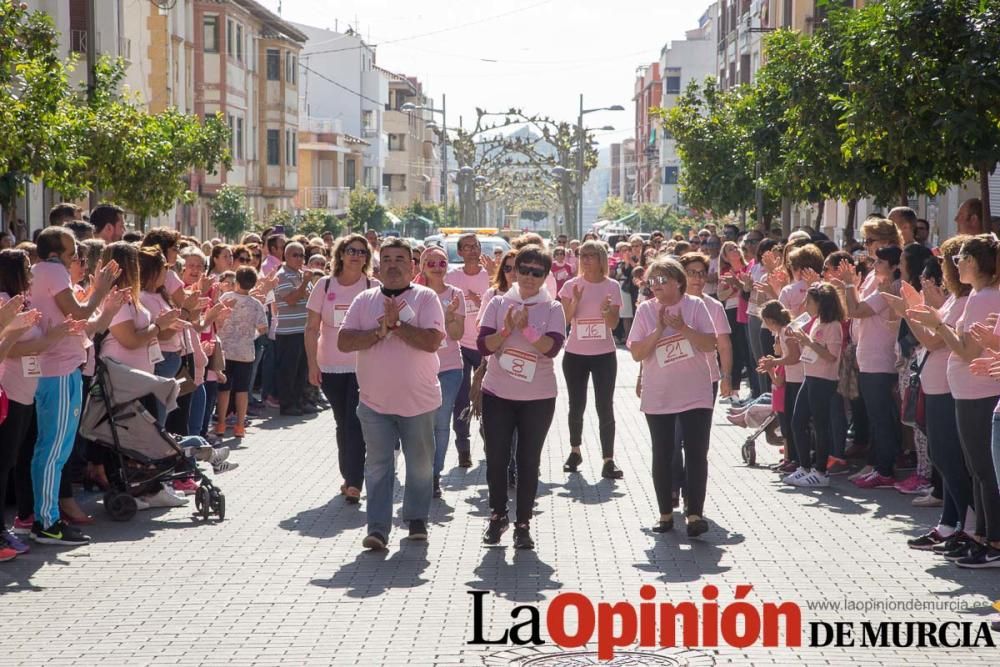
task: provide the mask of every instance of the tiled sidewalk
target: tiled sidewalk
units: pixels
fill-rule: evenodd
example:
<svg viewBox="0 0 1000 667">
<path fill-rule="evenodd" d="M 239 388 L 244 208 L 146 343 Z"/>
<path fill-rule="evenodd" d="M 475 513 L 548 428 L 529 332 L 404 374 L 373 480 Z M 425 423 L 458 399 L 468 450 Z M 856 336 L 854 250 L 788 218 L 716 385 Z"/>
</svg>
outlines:
<svg viewBox="0 0 1000 667">
<path fill-rule="evenodd" d="M 560 469 L 567 452 L 566 404 L 561 396 L 545 454 L 534 530 L 537 551 L 515 553 L 512 548 L 482 549 L 479 538 L 487 515 L 482 443 L 475 442 L 475 468 L 458 469 L 450 452 L 443 500 L 434 501 L 428 544 L 407 544 L 404 530 L 395 530 L 385 555 L 362 552 L 366 506 L 348 506 L 339 498 L 332 416 L 326 413 L 302 422 L 276 418 L 250 430 L 246 447 L 233 453 L 241 468 L 216 479 L 227 494 L 229 517 L 222 524 L 197 525 L 189 508 L 146 512 L 127 524 L 110 523 L 99 506 L 89 505 L 99 518 L 92 545 L 70 551 L 37 545 L 31 554 L 0 566 L 0 664 L 66 665 L 368 665 L 597 664 L 585 649 L 561 652 L 552 647 L 472 646 L 472 590 L 488 590 L 486 636 L 494 637 L 511 624 L 509 614 L 517 604 L 538 604 L 544 618 L 547 603 L 560 592 L 583 592 L 594 600 L 639 602 L 640 586 L 657 586 L 657 602 L 703 601 L 702 586 L 711 583 L 719 588 L 721 607 L 732 600 L 738 584 L 752 584 L 751 604 L 792 600 L 801 604 L 803 621 L 861 620 L 861 613 L 807 610 L 806 601 L 832 600 L 965 603 L 973 610 L 871 612 L 872 620 L 978 621 L 1000 592 L 996 573 L 962 571 L 929 554 L 908 550 L 904 542 L 936 519 L 936 511 L 915 509 L 895 491 L 860 492 L 840 478 L 830 490 L 795 491 L 782 487 L 767 469 L 744 467 L 738 450 L 748 432 L 725 424 L 721 407 L 713 431 L 707 513 L 713 528 L 700 541 L 687 540 L 682 529 L 663 537 L 647 531 L 656 516 L 651 478 L 648 433 L 634 393 L 636 365 L 622 351 L 617 394 L 618 460 L 627 477 L 616 485 L 601 479 L 594 410 L 588 412 L 582 474 L 567 477 Z M 619 664 L 816 664 L 871 665 L 1000 664 L 998 649 L 855 648 L 671 649 L 619 656 Z M 778 455 L 761 440 L 759 459 L 766 465 Z"/>
</svg>

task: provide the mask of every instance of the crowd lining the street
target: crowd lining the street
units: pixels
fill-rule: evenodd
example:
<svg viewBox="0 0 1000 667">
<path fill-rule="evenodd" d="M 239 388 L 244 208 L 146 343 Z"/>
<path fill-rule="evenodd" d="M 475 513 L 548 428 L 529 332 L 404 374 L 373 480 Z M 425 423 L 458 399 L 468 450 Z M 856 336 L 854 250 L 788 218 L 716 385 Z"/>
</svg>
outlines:
<svg viewBox="0 0 1000 667">
<path fill-rule="evenodd" d="M 773 467 L 786 485 L 806 489 L 829 486 L 831 476 L 846 474 L 860 490 L 892 489 L 915 496 L 914 505 L 942 508 L 938 522 L 908 546 L 937 553 L 965 568 L 1000 567 L 1000 243 L 983 222 L 981 203 L 970 199 L 959 210 L 956 235 L 931 248 L 928 225 L 906 206 L 863 221 L 860 241 L 841 246 L 807 228 L 787 236 L 712 224 L 688 236 L 635 235 L 610 247 L 591 233 L 578 242 L 561 235 L 551 244 L 529 232 L 513 240 L 511 250 L 486 257 L 476 234 L 462 234 L 456 242 L 462 265 L 451 269 L 445 250 L 369 233 L 286 238 L 280 228 L 244 236 L 238 245 L 194 239 L 165 228 L 126 233 L 122 209 L 100 204 L 85 221 L 77 206 L 58 204 L 34 240 L 0 250 L 0 499 L 16 500 L 13 530 L 0 530 L 0 561 L 30 550 L 29 543 L 76 545 L 90 541 L 82 529 L 94 521 L 74 499 L 74 483 L 106 489 L 116 461 L 102 445 L 78 436 L 79 417 L 101 358 L 181 383 L 177 409 L 151 401 L 149 410 L 166 431 L 215 449 L 205 460 L 217 474 L 236 468 L 227 445 L 244 441 L 249 420 L 271 414 L 298 419 L 329 407 L 335 418 L 341 493 L 347 503 L 367 502 L 366 549 L 385 549 L 391 532 L 398 449 L 407 471 L 400 515 L 412 540 L 426 539 L 429 508 L 440 487 L 453 433 L 458 466 L 472 467 L 471 429 L 477 421 L 484 441 L 490 512 L 482 543 L 495 546 L 510 527 L 507 507 L 515 496 L 514 547 L 534 548 L 530 530 L 542 452 L 555 412 L 559 362 L 569 403 L 566 474 L 585 464 L 583 428 L 588 386 L 593 384 L 603 478 L 616 481 L 626 474 L 615 462 L 615 389 L 619 345 L 642 365 L 636 392 L 649 429 L 657 507 L 652 532 L 670 532 L 679 506 L 690 538 L 710 530 L 705 514 L 713 407 L 728 401 L 731 423 L 750 427 L 775 414 L 767 439 L 782 447 L 783 460 Z M 135 491 L 138 507 L 182 506 L 198 486 L 192 478 Z"/>
</svg>

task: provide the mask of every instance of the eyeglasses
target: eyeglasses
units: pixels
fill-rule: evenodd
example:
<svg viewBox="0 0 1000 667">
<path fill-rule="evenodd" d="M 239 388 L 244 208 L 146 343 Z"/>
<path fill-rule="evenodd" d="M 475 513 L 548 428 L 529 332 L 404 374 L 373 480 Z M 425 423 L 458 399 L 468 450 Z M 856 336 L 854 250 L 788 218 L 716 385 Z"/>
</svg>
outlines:
<svg viewBox="0 0 1000 667">
<path fill-rule="evenodd" d="M 701 270 L 702 271 L 694 270 L 687 270 L 686 274 L 689 278 L 702 279 L 707 278 L 707 271 Z"/>
<path fill-rule="evenodd" d="M 510 264 L 505 264 L 503 267 L 503 272 L 506 273 L 510 273 L 514 270 L 514 266 Z"/>
<path fill-rule="evenodd" d="M 963 253 L 959 253 L 951 257 L 952 261 L 956 267 L 959 267 L 960 263 L 965 259 L 969 257 L 969 255 Z"/>
<path fill-rule="evenodd" d="M 647 278 L 647 282 L 651 285 L 662 285 L 666 283 L 672 279 L 668 276 L 660 275 L 655 275 Z"/>
<path fill-rule="evenodd" d="M 698 239 L 693 239 L 689 242 L 692 247 L 700 247 L 702 242 Z"/>
<path fill-rule="evenodd" d="M 366 249 L 361 249 L 353 247 L 347 247 L 343 253 L 350 256 L 362 256 L 366 257 L 371 253 Z"/>
<path fill-rule="evenodd" d="M 447 260 L 442 259 L 440 260 L 429 260 L 425 262 L 425 267 L 433 269 L 436 268 L 447 268 L 448 264 Z"/>
<path fill-rule="evenodd" d="M 545 269 L 523 266 L 517 268 L 519 275 L 524 276 L 529 276 L 539 279 L 543 278 L 546 274 Z"/>
</svg>

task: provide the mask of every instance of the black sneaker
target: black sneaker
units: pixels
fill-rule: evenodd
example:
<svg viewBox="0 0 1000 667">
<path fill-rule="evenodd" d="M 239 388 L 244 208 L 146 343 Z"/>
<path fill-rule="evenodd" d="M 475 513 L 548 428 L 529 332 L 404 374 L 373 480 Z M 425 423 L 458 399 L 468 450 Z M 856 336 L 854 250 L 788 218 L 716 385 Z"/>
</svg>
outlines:
<svg viewBox="0 0 1000 667">
<path fill-rule="evenodd" d="M 931 550 L 936 554 L 941 555 L 954 550 L 959 546 L 967 545 L 971 540 L 968 535 L 962 532 L 956 532 L 942 543 L 931 548 Z"/>
<path fill-rule="evenodd" d="M 1000 567 L 1000 549 L 986 545 L 981 545 L 972 553 L 966 557 L 960 558 L 953 562 L 957 565 L 964 568 L 975 569 L 995 568 Z"/>
<path fill-rule="evenodd" d="M 579 466 L 582 462 L 582 456 L 575 452 L 571 452 L 566 461 L 563 467 L 563 471 L 567 473 L 573 473 L 577 472 Z"/>
<path fill-rule="evenodd" d="M 530 534 L 529 526 L 527 524 L 515 525 L 513 539 L 513 545 L 515 549 L 520 549 L 529 550 L 534 549 L 534 542 Z"/>
<path fill-rule="evenodd" d="M 428 534 L 425 521 L 416 519 L 409 521 L 409 540 L 422 541 L 427 540 Z"/>
<path fill-rule="evenodd" d="M 613 460 L 608 460 L 604 462 L 601 474 L 603 478 L 615 480 L 623 478 L 623 471 L 617 467 Z"/>
<path fill-rule="evenodd" d="M 363 539 L 362 546 L 366 549 L 375 551 L 386 550 L 386 538 L 380 533 L 376 532 L 372 532 Z"/>
<path fill-rule="evenodd" d="M 919 537 L 907 540 L 907 544 L 910 549 L 928 551 L 937 545 L 945 543 L 946 539 L 940 535 L 936 529 L 935 529 Z"/>
<path fill-rule="evenodd" d="M 316 414 L 320 411 L 317 407 L 307 402 L 303 402 L 298 408 L 303 414 Z"/>
<path fill-rule="evenodd" d="M 90 538 L 74 527 L 67 524 L 60 520 L 47 529 L 43 529 L 40 523 L 36 521 L 33 526 L 30 537 L 34 541 L 42 544 L 46 544 L 68 546 L 78 546 L 90 543 Z"/>
<path fill-rule="evenodd" d="M 956 561 L 963 558 L 974 556 L 980 550 L 985 548 L 984 546 L 975 541 L 970 539 L 969 541 L 957 547 L 951 551 L 943 553 L 944 558 L 950 561 Z"/>
<path fill-rule="evenodd" d="M 286 408 L 281 408 L 279 412 L 280 416 L 303 416 L 304 414 L 302 410 L 296 407 L 290 407 Z"/>
<path fill-rule="evenodd" d="M 487 528 L 483 535 L 483 543 L 487 545 L 494 545 L 499 544 L 502 535 L 506 532 L 509 527 L 509 520 L 507 516 L 499 517 L 493 516 L 490 520 Z"/>
<path fill-rule="evenodd" d="M 708 523 L 704 518 L 694 515 L 687 516 L 686 525 L 687 537 L 696 537 L 708 531 L 709 527 Z"/>
<path fill-rule="evenodd" d="M 459 451 L 459 467 L 464 468 L 472 468 L 472 462 L 471 453 L 468 451 Z"/>
<path fill-rule="evenodd" d="M 433 484 L 433 498 L 442 498 L 442 490 L 440 484 L 440 476 L 435 474 Z"/>
</svg>

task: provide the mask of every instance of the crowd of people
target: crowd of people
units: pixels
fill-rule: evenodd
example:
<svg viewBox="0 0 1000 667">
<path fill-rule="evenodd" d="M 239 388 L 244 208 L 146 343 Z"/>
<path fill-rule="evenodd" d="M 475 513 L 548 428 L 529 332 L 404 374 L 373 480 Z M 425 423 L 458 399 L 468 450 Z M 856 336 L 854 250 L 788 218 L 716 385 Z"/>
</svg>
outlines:
<svg viewBox="0 0 1000 667">
<path fill-rule="evenodd" d="M 80 528 L 93 521 L 73 499 L 73 481 L 106 489 L 111 458 L 76 433 L 96 359 L 109 359 L 158 376 L 176 378 L 185 389 L 175 411 L 155 404 L 156 420 L 171 434 L 200 438 L 217 449 L 209 461 L 218 473 L 232 468 L 225 435 L 242 442 L 249 419 L 274 413 L 296 419 L 329 407 L 335 419 L 341 494 L 348 503 L 366 502 L 368 524 L 363 547 L 385 549 L 392 525 L 397 450 L 406 469 L 401 517 L 412 540 L 426 540 L 431 503 L 442 494 L 442 476 L 453 439 L 458 466 L 473 466 L 472 430 L 477 422 L 484 442 L 490 516 L 482 540 L 495 546 L 510 527 L 509 504 L 515 502 L 513 546 L 534 548 L 531 525 L 543 448 L 556 413 L 558 359 L 568 402 L 565 474 L 585 466 L 584 418 L 590 384 L 595 398 L 601 477 L 616 481 L 626 474 L 615 461 L 615 391 L 621 346 L 641 365 L 636 391 L 649 431 L 657 515 L 652 532 L 671 531 L 679 507 L 689 537 L 710 530 L 705 514 L 713 408 L 720 401 L 730 404 L 730 422 L 746 425 L 763 413 L 776 415 L 770 434 L 784 456 L 774 468 L 785 484 L 802 489 L 827 487 L 833 475 L 846 474 L 859 489 L 893 489 L 916 496 L 914 505 L 942 508 L 938 522 L 908 546 L 939 553 L 962 568 L 1000 567 L 1000 289 L 1000 241 L 986 230 L 979 201 L 970 199 L 958 211 L 958 234 L 931 247 L 928 224 L 905 206 L 863 221 L 860 241 L 839 246 L 820 233 L 803 228 L 788 235 L 712 225 L 686 235 L 635 235 L 610 245 L 591 234 L 577 241 L 560 234 L 551 244 L 532 232 L 513 239 L 510 250 L 486 257 L 476 233 L 456 239 L 461 265 L 451 269 L 446 251 L 375 233 L 286 238 L 281 227 L 243 236 L 238 245 L 188 238 L 171 229 L 125 232 L 123 210 L 107 205 L 97 206 L 86 221 L 73 205 L 58 205 L 35 240 L 0 251 L 0 378 L 6 410 L 0 423 L 0 499 L 12 477 L 17 509 L 12 531 L 0 531 L 0 560 L 28 551 L 27 537 L 44 544 L 81 544 L 89 540 Z M 185 479 L 139 497 L 140 506 L 180 506 L 196 484 Z"/>
</svg>

